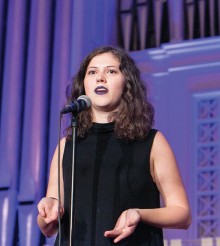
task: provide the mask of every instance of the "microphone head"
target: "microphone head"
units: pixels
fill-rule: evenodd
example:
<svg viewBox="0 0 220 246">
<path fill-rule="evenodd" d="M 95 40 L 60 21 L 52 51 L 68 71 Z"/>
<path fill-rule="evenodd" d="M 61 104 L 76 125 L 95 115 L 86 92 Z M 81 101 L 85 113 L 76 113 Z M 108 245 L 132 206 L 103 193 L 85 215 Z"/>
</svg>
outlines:
<svg viewBox="0 0 220 246">
<path fill-rule="evenodd" d="M 86 104 L 86 108 L 90 108 L 91 106 L 91 100 L 88 96 L 84 95 L 81 95 L 81 96 L 76 99 L 79 100 L 83 100 Z"/>
<path fill-rule="evenodd" d="M 77 114 L 83 111 L 84 110 L 89 109 L 87 108 L 91 107 L 91 102 L 90 98 L 85 95 L 81 95 L 76 101 L 74 101 L 71 103 L 67 105 L 62 109 L 60 113 L 63 114 L 70 113 Z"/>
</svg>

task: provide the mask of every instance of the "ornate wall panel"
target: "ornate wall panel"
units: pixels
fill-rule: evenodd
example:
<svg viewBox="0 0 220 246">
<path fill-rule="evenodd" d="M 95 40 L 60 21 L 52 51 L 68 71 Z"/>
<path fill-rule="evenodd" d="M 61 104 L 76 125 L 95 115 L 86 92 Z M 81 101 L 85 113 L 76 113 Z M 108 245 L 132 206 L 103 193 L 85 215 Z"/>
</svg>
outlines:
<svg viewBox="0 0 220 246">
<path fill-rule="evenodd" d="M 195 162 L 193 163 L 194 167 L 194 179 L 195 177 L 194 192 L 196 194 L 195 207 L 196 214 L 194 218 L 197 225 L 196 231 L 197 237 L 213 237 L 220 234 L 220 183 L 220 92 L 213 91 L 205 93 L 197 93 L 193 95 L 194 107 L 194 128 L 195 133 L 194 138 L 195 142 L 194 144 Z"/>
</svg>

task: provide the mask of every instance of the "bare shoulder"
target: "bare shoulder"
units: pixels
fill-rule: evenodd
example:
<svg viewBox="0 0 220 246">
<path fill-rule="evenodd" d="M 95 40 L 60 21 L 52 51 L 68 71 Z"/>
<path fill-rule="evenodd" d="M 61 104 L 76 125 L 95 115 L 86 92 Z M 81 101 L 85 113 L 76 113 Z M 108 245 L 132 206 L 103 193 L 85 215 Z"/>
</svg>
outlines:
<svg viewBox="0 0 220 246">
<path fill-rule="evenodd" d="M 158 153 L 162 153 L 166 154 L 165 153 L 169 154 L 173 153 L 173 152 L 169 143 L 164 135 L 161 131 L 157 131 L 156 135 L 155 136 L 152 148 L 152 154 L 156 157 Z"/>
<path fill-rule="evenodd" d="M 60 141 L 55 150 L 52 160 L 51 165 L 53 166 L 54 164 L 55 166 L 58 158 L 59 147 L 60 149 L 60 157 L 64 156 L 63 155 L 66 141 L 66 137 L 63 137 Z"/>
<path fill-rule="evenodd" d="M 179 176 L 178 172 L 178 168 L 175 156 L 173 151 L 169 143 L 166 138 L 162 132 L 158 131 L 155 136 L 151 152 L 151 173 L 155 181 L 166 179 L 171 174 L 175 174 Z"/>
</svg>

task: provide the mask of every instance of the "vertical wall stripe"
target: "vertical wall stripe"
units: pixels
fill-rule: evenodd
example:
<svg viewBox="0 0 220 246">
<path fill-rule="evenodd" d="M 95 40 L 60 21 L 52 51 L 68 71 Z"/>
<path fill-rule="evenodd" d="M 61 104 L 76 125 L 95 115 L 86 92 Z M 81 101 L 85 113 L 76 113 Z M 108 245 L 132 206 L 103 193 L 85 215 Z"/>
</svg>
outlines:
<svg viewBox="0 0 220 246">
<path fill-rule="evenodd" d="M 116 25 L 116 9 L 117 0 L 106 1 L 100 0 L 91 0 L 89 1 L 73 1 L 72 12 L 72 34 L 71 38 L 72 42 L 71 51 L 71 73 L 74 74 L 78 70 L 81 60 L 94 48 L 98 46 L 105 45 L 109 44 L 116 45 L 116 37 L 113 36 L 116 35 L 115 27 Z"/>
<path fill-rule="evenodd" d="M 1 106 L 2 91 L 3 79 L 4 61 L 5 50 L 6 36 L 6 22 L 7 16 L 8 10 L 7 12 L 8 6 L 8 1 L 0 1 L 0 108 Z M 2 116 L 0 112 L 0 120 Z"/>
<path fill-rule="evenodd" d="M 19 245 L 23 246 L 40 246 L 43 244 L 40 244 L 40 232 L 39 230 L 35 230 L 37 229 L 36 224 L 37 213 L 36 204 L 24 204 L 21 206 L 19 206 L 19 211 L 18 215 L 19 221 Z"/>
<path fill-rule="evenodd" d="M 0 143 L 0 154 L 1 158 L 0 167 L 2 171 L 1 173 L 0 184 L 1 187 L 10 187 L 16 188 L 17 184 L 17 166 L 21 144 L 21 132 L 20 132 L 22 121 L 21 122 L 23 90 L 22 90 L 24 82 L 23 79 L 24 75 L 23 66 L 25 51 L 25 44 L 24 40 L 25 26 L 26 2 L 25 0 L 18 1 L 9 1 L 9 10 L 7 22 L 7 31 L 6 44 L 5 59 L 3 83 L 2 94 L 1 122 L 0 135 L 1 136 Z"/>
<path fill-rule="evenodd" d="M 67 86 L 71 77 L 70 69 L 71 31 L 72 5 L 72 0 L 66 0 L 64 1 L 57 1 L 55 16 L 55 22 L 54 45 L 53 55 L 52 72 L 51 98 L 48 111 L 50 116 L 49 123 L 49 145 L 48 164 L 50 167 L 50 162 L 56 146 L 58 142 L 58 128 L 59 114 L 62 107 L 64 106 L 66 98 L 65 95 Z M 64 120 L 62 131 L 66 125 Z"/>
<path fill-rule="evenodd" d="M 51 32 L 50 28 L 51 24 L 51 15 L 52 1 L 36 0 L 32 0 L 31 5 L 30 34 L 29 38 L 28 57 L 26 82 L 25 95 L 24 122 L 23 137 L 22 152 L 19 197 L 19 201 L 23 202 L 26 201 L 34 201 L 36 198 L 37 191 L 41 183 L 39 179 L 42 167 L 45 166 L 45 152 L 47 145 L 47 114 L 48 100 L 50 81 L 49 82 L 50 74 L 50 63 L 49 65 Z"/>
<path fill-rule="evenodd" d="M 40 232 L 36 223 L 37 211 L 36 203 L 38 203 L 37 196 L 44 186 L 42 180 L 42 176 L 45 175 L 45 167 L 47 163 L 46 159 L 47 155 L 48 133 L 48 110 L 50 99 L 51 69 L 51 62 L 53 43 L 53 19 L 54 1 L 32 0 L 31 3 L 29 26 L 28 48 L 27 69 L 25 85 L 24 108 L 24 118 L 22 139 L 21 166 L 20 173 L 18 202 L 20 202 L 18 210 L 19 228 L 19 243 L 26 246 L 39 245 L 40 236 Z"/>
<path fill-rule="evenodd" d="M 1 76 L 3 78 L 1 104 L 0 153 L 1 158 L 0 165 L 0 188 L 1 186 L 0 197 L 1 218 L 3 219 L 0 224 L 0 236 L 1 240 L 0 244 L 4 246 L 13 245 L 14 233 L 16 220 L 17 206 L 18 173 L 20 156 L 21 144 L 22 115 L 24 76 L 25 50 L 26 46 L 25 39 L 26 27 L 27 0 L 7 1 L 8 5 L 3 10 L 8 12 L 3 14 L 8 17 L 5 21 L 4 26 L 2 34 L 7 36 L 1 38 L 1 40 L 5 39 L 4 49 L 1 53 L 3 54 L 4 62 L 1 67 L 4 68 L 3 72 Z M 5 219 L 7 222 L 5 225 Z"/>
<path fill-rule="evenodd" d="M 17 201 L 16 197 L 17 193 L 15 190 L 1 190 L 0 193 L 0 245 L 3 246 L 14 246 L 13 237 L 14 239 L 13 234 L 15 226 L 16 215 L 17 205 Z"/>
<path fill-rule="evenodd" d="M 47 175 L 49 175 L 50 162 L 54 153 L 55 148 L 58 143 L 58 127 L 60 111 L 65 103 L 66 99 L 65 95 L 67 86 L 70 81 L 71 75 L 70 59 L 71 53 L 71 46 L 73 45 L 71 42 L 72 8 L 73 0 L 67 0 L 63 1 L 57 1 L 56 5 L 54 29 L 54 42 L 52 70 L 52 75 L 51 96 L 50 103 L 48 111 L 49 115 L 49 125 L 48 132 L 49 136 L 48 151 L 47 163 L 48 169 Z M 64 116 L 62 121 L 61 138 L 63 135 L 63 131 L 70 122 L 68 117 Z M 55 237 L 45 239 L 48 245 L 53 245 Z M 41 190 L 39 186 L 39 194 L 37 195 L 45 196 L 45 190 L 42 185 Z M 41 180 L 44 180 L 44 174 L 42 174 Z M 46 182 L 47 185 L 47 179 Z"/>
</svg>

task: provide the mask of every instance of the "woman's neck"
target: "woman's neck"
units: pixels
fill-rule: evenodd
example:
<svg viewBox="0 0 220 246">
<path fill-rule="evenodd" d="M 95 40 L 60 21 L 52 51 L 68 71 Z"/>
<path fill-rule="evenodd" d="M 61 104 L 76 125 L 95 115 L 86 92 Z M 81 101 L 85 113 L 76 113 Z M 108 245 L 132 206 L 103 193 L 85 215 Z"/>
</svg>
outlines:
<svg viewBox="0 0 220 246">
<path fill-rule="evenodd" d="M 98 112 L 93 110 L 92 113 L 93 118 L 93 122 L 100 123 L 108 123 L 112 121 L 110 120 L 109 119 L 109 114 L 111 113 L 107 112 L 100 112 L 100 111 Z"/>
</svg>

